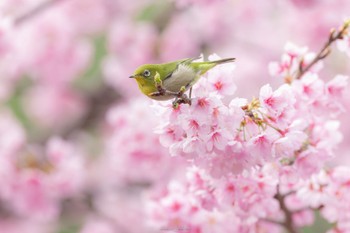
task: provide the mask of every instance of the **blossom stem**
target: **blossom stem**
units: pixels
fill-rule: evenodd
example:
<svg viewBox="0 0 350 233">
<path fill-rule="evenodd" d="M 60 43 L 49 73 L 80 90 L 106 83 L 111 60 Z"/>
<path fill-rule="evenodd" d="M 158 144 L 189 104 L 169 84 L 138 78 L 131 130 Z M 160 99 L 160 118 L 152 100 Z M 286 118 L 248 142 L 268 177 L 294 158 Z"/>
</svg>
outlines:
<svg viewBox="0 0 350 233">
<path fill-rule="evenodd" d="M 283 136 L 286 134 L 282 131 L 282 130 L 277 127 L 276 127 L 269 123 L 265 120 L 264 122 L 265 124 L 273 129 Z"/>
<path fill-rule="evenodd" d="M 62 0 L 49 0 L 45 1 L 36 6 L 23 14 L 19 16 L 14 19 L 14 25 L 18 25 L 17 26 L 22 24 L 35 16 L 59 2 L 64 1 Z"/>
<path fill-rule="evenodd" d="M 321 50 L 311 62 L 310 64 L 309 64 L 305 67 L 301 66 L 303 61 L 300 62 L 299 67 L 299 71 L 296 75 L 295 79 L 301 79 L 302 76 L 308 71 L 318 62 L 326 57 L 330 54 L 331 50 L 330 46 L 337 40 L 343 38 L 345 33 L 346 33 L 350 25 L 350 21 L 348 19 L 342 26 L 338 32 L 334 29 L 331 30 L 328 40 Z"/>
</svg>

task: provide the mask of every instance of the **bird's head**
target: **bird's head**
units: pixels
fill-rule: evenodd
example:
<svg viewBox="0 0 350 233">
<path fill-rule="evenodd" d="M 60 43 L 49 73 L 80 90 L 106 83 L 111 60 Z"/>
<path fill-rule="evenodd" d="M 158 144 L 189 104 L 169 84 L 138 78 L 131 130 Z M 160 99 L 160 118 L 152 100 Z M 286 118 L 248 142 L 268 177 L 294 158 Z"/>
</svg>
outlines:
<svg viewBox="0 0 350 233">
<path fill-rule="evenodd" d="M 154 79 L 158 73 L 158 65 L 147 64 L 141 66 L 137 68 L 133 74 L 128 78 L 132 78 L 136 80 L 140 89 L 144 94 L 148 95 L 148 94 L 156 91 L 155 83 Z"/>
<path fill-rule="evenodd" d="M 130 78 L 134 78 L 138 81 L 136 82 L 153 81 L 155 76 L 157 72 L 157 67 L 156 65 L 146 64 L 147 65 L 143 65 L 137 68 L 132 76 L 128 77 Z"/>
</svg>

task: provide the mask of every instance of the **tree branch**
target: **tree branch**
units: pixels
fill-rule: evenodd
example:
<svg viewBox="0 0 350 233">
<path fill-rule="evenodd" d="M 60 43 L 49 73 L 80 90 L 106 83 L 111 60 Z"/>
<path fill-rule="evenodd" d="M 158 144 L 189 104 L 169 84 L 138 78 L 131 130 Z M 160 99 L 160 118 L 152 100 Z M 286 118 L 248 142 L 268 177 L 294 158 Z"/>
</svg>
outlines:
<svg viewBox="0 0 350 233">
<path fill-rule="evenodd" d="M 298 229 L 296 227 L 293 222 L 292 215 L 293 214 L 288 208 L 285 203 L 285 201 L 286 195 L 283 195 L 278 191 L 274 198 L 278 201 L 279 204 L 282 211 L 284 212 L 285 218 L 284 222 L 281 223 L 289 233 L 299 233 Z M 278 190 L 278 187 L 277 188 Z"/>
<path fill-rule="evenodd" d="M 78 122 L 67 129 L 62 133 L 62 137 L 66 138 L 72 135 L 74 132 L 82 130 L 91 129 L 97 126 L 101 120 L 105 115 L 109 108 L 114 103 L 115 103 L 121 99 L 121 97 L 115 90 L 110 87 L 103 85 L 100 89 L 86 97 L 88 109 L 84 116 Z"/>
<path fill-rule="evenodd" d="M 299 79 L 308 71 L 318 62 L 326 57 L 330 54 L 331 50 L 330 46 L 337 40 L 343 38 L 348 31 L 348 29 L 350 25 L 350 20 L 348 20 L 344 22 L 344 23 L 338 31 L 334 29 L 331 30 L 328 40 L 321 50 L 311 62 L 310 64 L 303 68 L 302 66 L 302 62 L 300 62 L 299 68 L 299 72 L 297 73 L 295 79 Z"/>
</svg>

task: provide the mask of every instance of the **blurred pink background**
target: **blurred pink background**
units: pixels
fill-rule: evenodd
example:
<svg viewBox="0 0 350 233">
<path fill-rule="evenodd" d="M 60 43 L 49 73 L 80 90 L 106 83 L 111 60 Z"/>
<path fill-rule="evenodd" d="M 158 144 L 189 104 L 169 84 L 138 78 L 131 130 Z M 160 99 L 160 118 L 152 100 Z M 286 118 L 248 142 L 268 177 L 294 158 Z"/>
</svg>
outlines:
<svg viewBox="0 0 350 233">
<path fill-rule="evenodd" d="M 1 0 L 0 5 L 0 173 L 0 233 L 38 233 L 42 232 L 73 233 L 113 233 L 156 232 L 149 213 L 154 211 L 151 200 L 158 199 L 153 193 L 161 193 L 164 184 L 173 184 L 173 190 L 182 189 L 174 184 L 175 179 L 181 180 L 186 167 L 181 159 L 170 156 L 169 151 L 159 143 L 159 136 L 154 132 L 162 120 L 155 114 L 151 101 L 140 93 L 134 80 L 127 79 L 140 64 L 164 62 L 187 57 L 196 57 L 203 54 L 206 59 L 210 54 L 236 58 L 236 67 L 233 74 L 237 88 L 235 95 L 246 98 L 258 97 L 261 86 L 268 83 L 275 89 L 285 81 L 269 75 L 268 65 L 272 61 L 280 61 L 285 43 L 292 42 L 317 53 L 327 40 L 331 28 L 339 26 L 350 12 L 350 0 L 278 0 L 267 1 L 245 0 L 141 0 L 137 1 L 103 0 Z M 334 46 L 331 55 L 326 60 L 320 77 L 327 81 L 339 73 L 348 75 L 350 71 L 349 54 L 343 53 Z M 336 152 L 336 159 L 330 164 L 350 164 L 350 124 L 347 113 L 350 107 L 350 96 L 347 89 L 345 107 L 346 112 L 341 115 L 341 128 L 343 140 Z"/>
</svg>

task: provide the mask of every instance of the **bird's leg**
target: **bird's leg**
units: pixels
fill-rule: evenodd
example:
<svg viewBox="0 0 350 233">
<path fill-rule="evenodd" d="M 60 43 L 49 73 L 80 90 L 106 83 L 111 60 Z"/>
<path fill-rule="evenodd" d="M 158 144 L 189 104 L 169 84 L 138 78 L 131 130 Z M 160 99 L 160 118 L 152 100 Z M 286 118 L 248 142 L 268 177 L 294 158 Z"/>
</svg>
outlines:
<svg viewBox="0 0 350 233">
<path fill-rule="evenodd" d="M 179 101 L 178 97 L 176 96 L 174 101 L 172 103 L 173 108 L 176 109 L 178 108 L 180 104 Z"/>
<path fill-rule="evenodd" d="M 175 99 L 172 103 L 174 109 L 178 108 L 178 107 L 182 102 L 182 97 L 184 93 L 185 89 L 185 87 L 182 87 L 179 92 L 178 91 L 175 97 Z"/>
<path fill-rule="evenodd" d="M 189 86 L 188 84 L 185 88 L 184 85 L 180 90 L 179 95 L 180 95 L 179 97 L 181 98 L 181 102 L 187 104 L 191 105 L 191 101 L 192 87 L 190 88 L 189 97 L 185 94 L 185 92 L 188 88 Z"/>
</svg>

